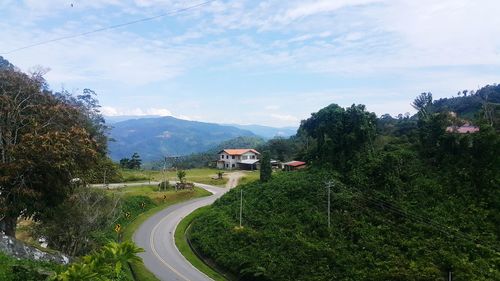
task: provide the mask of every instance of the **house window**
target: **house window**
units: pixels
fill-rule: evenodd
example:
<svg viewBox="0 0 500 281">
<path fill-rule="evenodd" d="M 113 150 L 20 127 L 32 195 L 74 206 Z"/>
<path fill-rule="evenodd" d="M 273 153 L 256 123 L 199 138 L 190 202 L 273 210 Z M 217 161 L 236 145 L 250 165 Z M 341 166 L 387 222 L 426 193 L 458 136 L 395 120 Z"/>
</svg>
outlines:
<svg viewBox="0 0 500 281">
<path fill-rule="evenodd" d="M 253 155 L 252 154 L 251 159 L 255 159 L 255 155 Z"/>
<path fill-rule="evenodd" d="M 230 167 L 229 166 L 229 164 L 226 164 L 226 168 Z"/>
<path fill-rule="evenodd" d="M 235 159 L 235 156 L 232 156 L 232 159 Z"/>
<path fill-rule="evenodd" d="M 221 159 L 224 159 L 224 155 L 221 155 Z"/>
<path fill-rule="evenodd" d="M 235 164 L 232 164 L 233 169 L 235 166 Z"/>
</svg>

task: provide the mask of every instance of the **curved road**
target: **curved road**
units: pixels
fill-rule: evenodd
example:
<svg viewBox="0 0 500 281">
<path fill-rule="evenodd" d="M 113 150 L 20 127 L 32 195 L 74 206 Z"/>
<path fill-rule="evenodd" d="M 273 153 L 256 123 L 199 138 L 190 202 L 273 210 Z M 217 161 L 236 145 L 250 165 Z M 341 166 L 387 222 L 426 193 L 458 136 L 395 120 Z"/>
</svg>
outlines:
<svg viewBox="0 0 500 281">
<path fill-rule="evenodd" d="M 201 281 L 212 280 L 194 267 L 184 258 L 175 245 L 174 236 L 175 230 L 180 221 L 186 216 L 198 208 L 211 204 L 218 198 L 235 186 L 242 174 L 238 173 L 234 173 L 234 175 L 229 175 L 230 179 L 226 188 L 222 188 L 203 184 L 194 184 L 197 186 L 205 189 L 213 193 L 211 196 L 195 199 L 169 207 L 157 213 L 144 222 L 136 232 L 133 239 L 138 246 L 143 248 L 145 252 L 140 254 L 144 262 L 145 266 L 161 280 Z"/>
</svg>

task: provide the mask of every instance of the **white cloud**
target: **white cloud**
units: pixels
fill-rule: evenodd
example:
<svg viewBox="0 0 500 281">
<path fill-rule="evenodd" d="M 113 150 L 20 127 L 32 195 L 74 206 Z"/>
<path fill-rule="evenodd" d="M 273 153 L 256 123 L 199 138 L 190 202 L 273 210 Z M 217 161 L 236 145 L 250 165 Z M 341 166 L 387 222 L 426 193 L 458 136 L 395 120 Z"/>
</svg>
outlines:
<svg viewBox="0 0 500 281">
<path fill-rule="evenodd" d="M 149 109 L 135 108 L 130 109 L 124 108 L 117 108 L 109 106 L 102 106 L 101 109 L 102 114 L 106 116 L 145 116 L 149 115 L 162 116 L 174 116 L 172 112 L 170 110 L 163 108 L 147 108 Z"/>
<path fill-rule="evenodd" d="M 271 117 L 280 121 L 293 122 L 298 122 L 299 120 L 300 119 L 296 117 L 288 114 L 270 114 Z"/>
</svg>

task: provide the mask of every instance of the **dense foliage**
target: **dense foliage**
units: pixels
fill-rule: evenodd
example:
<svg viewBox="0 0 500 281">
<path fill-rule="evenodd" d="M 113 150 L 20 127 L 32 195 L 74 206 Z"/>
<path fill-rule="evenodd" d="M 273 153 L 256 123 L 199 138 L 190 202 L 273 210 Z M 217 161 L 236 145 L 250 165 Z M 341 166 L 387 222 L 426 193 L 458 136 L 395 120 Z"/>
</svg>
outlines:
<svg viewBox="0 0 500 281">
<path fill-rule="evenodd" d="M 19 259 L 12 257 L 6 255 L 0 252 L 0 280 L 5 281 L 37 281 L 44 280 L 55 272 L 62 269 L 62 266 L 46 262 L 28 260 L 26 259 Z"/>
<path fill-rule="evenodd" d="M 97 103 L 91 90 L 84 90 L 82 94 L 75 97 L 65 92 L 55 94 L 49 90 L 41 73 L 25 74 L 19 71 L 6 69 L 0 71 L 0 229 L 10 236 L 14 236 L 17 218 L 21 216 L 39 218 L 43 212 L 61 203 L 71 192 L 70 181 L 75 178 L 85 178 L 87 170 L 92 168 L 100 158 L 104 157 L 107 150 L 104 120 L 100 116 Z"/>
<path fill-rule="evenodd" d="M 430 93 L 418 96 L 414 103 L 419 112 L 416 116 L 382 117 L 377 119 L 362 106 L 352 106 L 345 109 L 332 105 L 319 111 L 303 122 L 299 131 L 301 147 L 297 153 L 310 161 L 313 167 L 305 171 L 278 174 L 266 183 L 253 183 L 244 186 L 243 217 L 243 228 L 237 228 L 240 202 L 239 190 L 233 190 L 219 200 L 203 215 L 194 221 L 191 232 L 192 242 L 197 249 L 225 269 L 239 276 L 240 280 L 443 280 L 453 271 L 454 280 L 500 280 L 500 136 L 490 121 L 498 117 L 495 110 L 484 115 L 484 105 L 474 113 L 475 120 L 468 120 L 437 109 Z M 448 125 L 473 121 L 481 130 L 476 133 L 462 134 L 445 132 Z M 331 227 L 328 229 L 328 185 L 331 192 Z"/>
<path fill-rule="evenodd" d="M 120 159 L 119 163 L 121 168 L 130 169 L 139 169 L 141 168 L 142 160 L 140 156 L 137 152 L 134 152 L 130 158 L 124 158 Z"/>
</svg>

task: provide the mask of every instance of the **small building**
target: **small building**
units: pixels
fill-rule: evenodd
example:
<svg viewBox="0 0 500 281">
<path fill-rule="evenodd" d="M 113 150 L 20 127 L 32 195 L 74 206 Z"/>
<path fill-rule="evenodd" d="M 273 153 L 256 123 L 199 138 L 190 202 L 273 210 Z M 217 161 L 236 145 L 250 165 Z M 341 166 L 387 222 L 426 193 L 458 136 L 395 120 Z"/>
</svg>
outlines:
<svg viewBox="0 0 500 281">
<path fill-rule="evenodd" d="M 302 169 L 306 167 L 306 162 L 298 161 L 294 161 L 296 160 L 284 163 L 283 164 L 283 169 L 286 171 L 290 171 L 295 170 Z"/>
<path fill-rule="evenodd" d="M 446 132 L 449 133 L 456 133 L 460 134 L 475 133 L 480 131 L 479 127 L 471 125 L 467 123 L 467 124 L 460 126 L 450 126 L 446 128 Z"/>
<path fill-rule="evenodd" d="M 218 153 L 217 168 L 222 169 L 230 169 L 228 170 L 236 169 L 257 170 L 260 154 L 260 153 L 254 149 L 224 149 Z"/>
</svg>

